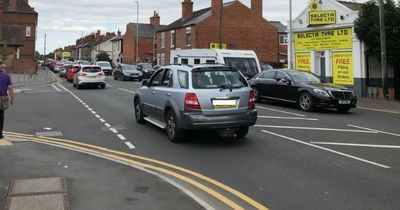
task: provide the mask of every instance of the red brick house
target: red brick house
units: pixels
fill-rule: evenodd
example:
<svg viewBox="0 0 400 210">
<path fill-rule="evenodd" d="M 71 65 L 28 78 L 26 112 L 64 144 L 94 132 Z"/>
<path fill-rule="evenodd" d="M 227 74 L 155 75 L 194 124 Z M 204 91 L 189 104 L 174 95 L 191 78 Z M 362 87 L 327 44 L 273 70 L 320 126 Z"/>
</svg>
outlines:
<svg viewBox="0 0 400 210">
<path fill-rule="evenodd" d="M 123 37 L 122 62 L 128 64 L 136 64 L 136 41 L 137 37 L 138 37 L 139 53 L 138 57 L 140 62 L 154 62 L 155 56 L 155 48 L 154 46 L 155 42 L 156 32 L 160 27 L 160 18 L 158 13 L 154 12 L 154 15 L 150 19 L 150 24 L 146 24 L 140 23 L 138 24 L 139 30 L 138 36 L 136 35 L 137 31 L 136 26 L 137 28 L 137 23 L 128 23 L 126 27 L 126 31 Z"/>
<path fill-rule="evenodd" d="M 8 53 L 6 61 L 7 70 L 13 73 L 30 73 L 35 71 L 36 66 L 34 58 L 35 54 L 36 28 L 37 24 L 38 14 L 29 4 L 28 0 L 0 0 L 0 47 L 3 49 L 7 48 L 7 50 L 1 50 Z"/>
<path fill-rule="evenodd" d="M 288 33 L 287 26 L 283 25 L 280 21 L 271 21 L 271 22 L 278 30 L 278 37 L 279 43 L 278 47 L 279 57 L 279 65 L 276 67 L 287 67 L 288 61 Z"/>
<path fill-rule="evenodd" d="M 211 7 L 203 9 L 197 11 L 193 11 L 193 2 L 189 0 L 182 1 L 182 17 L 169 25 L 164 27 L 157 31 L 157 50 L 158 64 L 162 65 L 169 64 L 170 60 L 170 49 L 177 49 L 208 48 L 214 43 L 221 43 L 226 45 L 228 49 L 253 50 L 256 52 L 260 62 L 274 64 L 279 63 L 278 48 L 278 30 L 271 23 L 263 18 L 263 5 L 262 0 L 251 0 L 251 8 L 247 7 L 239 1 L 232 1 L 224 4 L 222 0 L 211 0 Z"/>
</svg>

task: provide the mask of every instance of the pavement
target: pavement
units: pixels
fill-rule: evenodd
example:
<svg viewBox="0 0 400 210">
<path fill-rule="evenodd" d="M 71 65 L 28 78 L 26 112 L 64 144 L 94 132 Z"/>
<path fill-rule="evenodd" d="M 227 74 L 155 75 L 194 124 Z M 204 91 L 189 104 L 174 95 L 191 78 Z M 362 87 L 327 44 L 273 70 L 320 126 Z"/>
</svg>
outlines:
<svg viewBox="0 0 400 210">
<path fill-rule="evenodd" d="M 12 74 L 10 75 L 13 83 L 13 86 L 17 88 L 21 87 L 25 87 L 41 85 L 50 84 L 56 82 L 57 80 L 56 76 L 50 71 L 46 70 L 44 70 L 40 68 L 37 72 L 38 73 L 33 75 L 23 74 Z"/>
</svg>

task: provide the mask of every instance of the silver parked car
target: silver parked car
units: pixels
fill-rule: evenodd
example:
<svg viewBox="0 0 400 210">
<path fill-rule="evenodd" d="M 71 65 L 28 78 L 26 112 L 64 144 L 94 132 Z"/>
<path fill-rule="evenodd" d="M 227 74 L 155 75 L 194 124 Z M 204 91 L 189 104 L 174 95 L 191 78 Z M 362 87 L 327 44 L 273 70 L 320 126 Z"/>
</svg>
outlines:
<svg viewBox="0 0 400 210">
<path fill-rule="evenodd" d="M 253 91 L 242 74 L 236 68 L 219 65 L 203 65 L 194 67 L 173 65 L 161 67 L 148 81 L 144 80 L 143 85 L 137 92 L 134 97 L 134 108 L 136 120 L 139 123 L 149 122 L 156 125 L 161 128 L 166 129 L 168 138 L 173 142 L 183 141 L 185 132 L 189 130 L 205 130 L 209 129 L 218 130 L 224 136 L 228 135 L 233 136 L 238 138 L 242 138 L 248 133 L 249 127 L 255 124 L 257 119 L 257 113 L 255 105 L 256 99 Z"/>
<path fill-rule="evenodd" d="M 112 75 L 113 71 L 113 69 L 110 63 L 106 61 L 99 61 L 95 63 L 97 64 L 96 65 L 100 66 L 103 72 L 107 75 Z"/>
<path fill-rule="evenodd" d="M 79 71 L 74 74 L 73 82 L 73 86 L 78 88 L 79 89 L 83 86 L 93 85 L 98 86 L 99 86 L 103 89 L 104 89 L 106 85 L 105 78 L 105 73 L 102 71 L 100 66 L 94 65 L 82 65 Z"/>
</svg>

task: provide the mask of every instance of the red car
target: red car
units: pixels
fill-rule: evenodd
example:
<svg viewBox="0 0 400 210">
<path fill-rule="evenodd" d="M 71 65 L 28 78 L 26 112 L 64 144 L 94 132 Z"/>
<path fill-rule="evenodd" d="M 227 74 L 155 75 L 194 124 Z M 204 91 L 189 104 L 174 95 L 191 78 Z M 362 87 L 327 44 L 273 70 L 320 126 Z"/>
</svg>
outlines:
<svg viewBox="0 0 400 210">
<path fill-rule="evenodd" d="M 81 67 L 79 66 L 81 65 L 72 65 L 70 69 L 68 70 L 66 76 L 67 74 L 67 80 L 68 82 L 72 82 L 74 77 L 75 73 L 79 71 Z"/>
</svg>

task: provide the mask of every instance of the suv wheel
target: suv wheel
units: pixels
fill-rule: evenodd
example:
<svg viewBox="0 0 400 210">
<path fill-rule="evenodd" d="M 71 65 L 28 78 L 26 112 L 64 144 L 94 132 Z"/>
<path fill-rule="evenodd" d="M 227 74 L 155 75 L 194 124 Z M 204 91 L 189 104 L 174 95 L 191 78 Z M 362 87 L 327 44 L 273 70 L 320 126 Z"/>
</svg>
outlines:
<svg viewBox="0 0 400 210">
<path fill-rule="evenodd" d="M 143 111 L 142 112 L 140 101 L 141 100 L 137 99 L 134 102 L 134 109 L 136 121 L 138 123 L 143 124 L 145 123 Z"/>
<path fill-rule="evenodd" d="M 256 100 L 256 102 L 259 103 L 262 101 L 260 94 L 257 88 L 254 89 Z"/>
<path fill-rule="evenodd" d="M 178 127 L 177 123 L 176 116 L 173 110 L 169 110 L 166 116 L 166 129 L 167 135 L 170 141 L 175 143 L 180 142 L 182 142 L 184 139 L 184 131 Z"/>
<path fill-rule="evenodd" d="M 238 129 L 235 133 L 236 133 L 236 137 L 239 139 L 241 139 L 245 137 L 248 133 L 249 129 L 249 126 L 244 126 L 246 127 L 242 127 Z"/>
<path fill-rule="evenodd" d="M 314 110 L 314 105 L 312 97 L 309 93 L 305 92 L 304 92 L 300 94 L 298 101 L 300 109 L 302 109 L 304 111 L 310 112 Z"/>
</svg>

